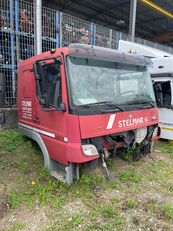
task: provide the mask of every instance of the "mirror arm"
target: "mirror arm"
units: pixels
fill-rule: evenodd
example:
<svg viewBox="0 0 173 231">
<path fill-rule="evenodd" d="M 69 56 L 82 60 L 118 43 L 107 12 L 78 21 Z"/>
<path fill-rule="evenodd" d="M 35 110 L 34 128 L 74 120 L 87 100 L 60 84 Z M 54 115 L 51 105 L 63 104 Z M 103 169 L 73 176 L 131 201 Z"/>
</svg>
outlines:
<svg viewBox="0 0 173 231">
<path fill-rule="evenodd" d="M 48 112 L 53 111 L 57 111 L 66 112 L 66 104 L 65 103 L 61 103 L 59 107 L 55 108 L 51 107 L 53 108 L 46 108 L 42 106 L 41 106 L 43 111 Z"/>
<path fill-rule="evenodd" d="M 46 108 L 42 106 L 42 110 L 46 112 L 57 111 L 59 111 L 58 108 Z"/>
</svg>

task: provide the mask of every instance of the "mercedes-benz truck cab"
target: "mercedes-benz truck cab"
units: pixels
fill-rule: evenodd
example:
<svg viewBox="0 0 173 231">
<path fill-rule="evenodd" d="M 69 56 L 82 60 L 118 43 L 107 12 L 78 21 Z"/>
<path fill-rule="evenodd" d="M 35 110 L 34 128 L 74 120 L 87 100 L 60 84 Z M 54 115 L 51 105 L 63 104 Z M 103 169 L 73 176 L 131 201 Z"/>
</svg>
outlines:
<svg viewBox="0 0 173 231">
<path fill-rule="evenodd" d="M 154 93 L 148 67 L 152 63 L 149 59 L 145 57 L 122 53 L 115 50 L 78 44 L 73 44 L 71 46 L 50 51 L 36 56 L 24 61 L 19 64 L 18 75 L 18 97 L 19 119 L 19 127 L 22 132 L 36 141 L 40 146 L 44 156 L 45 166 L 47 166 L 53 176 L 59 178 L 59 169 L 65 170 L 64 179 L 68 184 L 71 184 L 75 175 L 79 178 L 79 167 L 85 163 L 89 163 L 101 159 L 107 175 L 109 179 L 109 172 L 107 168 L 105 158 L 111 155 L 115 155 L 118 148 L 133 148 L 138 145 L 142 154 L 149 153 L 152 141 L 159 139 L 158 118 L 158 113 L 156 105 Z"/>
</svg>

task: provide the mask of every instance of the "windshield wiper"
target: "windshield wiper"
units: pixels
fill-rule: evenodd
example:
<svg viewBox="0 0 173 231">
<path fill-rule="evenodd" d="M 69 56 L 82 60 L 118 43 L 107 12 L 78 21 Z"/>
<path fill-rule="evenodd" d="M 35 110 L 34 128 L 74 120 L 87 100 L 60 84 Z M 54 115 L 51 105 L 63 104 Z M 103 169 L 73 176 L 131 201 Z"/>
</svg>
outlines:
<svg viewBox="0 0 173 231">
<path fill-rule="evenodd" d="M 153 102 L 155 101 L 144 101 L 140 103 L 148 103 L 150 106 L 155 107 L 155 104 Z"/>
<path fill-rule="evenodd" d="M 123 108 L 118 105 L 114 103 L 109 102 L 105 105 L 107 105 L 113 108 L 119 109 L 120 111 L 124 111 L 124 108 Z"/>
<path fill-rule="evenodd" d="M 104 101 L 100 102 L 92 103 L 81 105 L 78 107 L 88 108 L 94 106 L 104 105 L 110 107 L 101 111 L 103 112 L 101 113 L 108 112 L 113 112 L 118 110 L 119 111 L 124 111 L 124 109 L 118 105 L 113 103 L 114 102 L 108 101 Z"/>
<path fill-rule="evenodd" d="M 89 104 L 79 105 L 82 106 L 91 106 L 100 105 L 104 105 L 110 102 L 108 101 L 102 101 L 102 102 L 88 103 Z"/>
<path fill-rule="evenodd" d="M 124 109 L 118 105 L 110 102 L 107 102 L 106 105 L 110 107 L 112 107 L 107 109 L 102 110 L 102 113 L 109 113 L 117 111 L 124 111 Z"/>
<path fill-rule="evenodd" d="M 156 102 L 147 100 L 143 99 L 145 100 L 135 100 L 128 103 L 129 105 L 132 104 L 146 104 L 146 103 L 150 105 L 151 107 L 155 107 L 155 104 L 154 103 Z"/>
<path fill-rule="evenodd" d="M 108 101 L 103 101 L 101 102 L 90 103 L 86 104 L 78 105 L 78 107 L 87 108 L 89 108 L 93 106 L 106 105 L 108 105 L 106 104 L 110 102 Z"/>
</svg>

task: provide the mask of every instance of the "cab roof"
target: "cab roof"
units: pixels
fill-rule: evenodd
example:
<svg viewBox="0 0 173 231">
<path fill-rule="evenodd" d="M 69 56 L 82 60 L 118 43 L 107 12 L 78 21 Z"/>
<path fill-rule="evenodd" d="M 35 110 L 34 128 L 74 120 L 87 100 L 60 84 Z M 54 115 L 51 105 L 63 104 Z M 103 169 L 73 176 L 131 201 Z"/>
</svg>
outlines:
<svg viewBox="0 0 173 231">
<path fill-rule="evenodd" d="M 152 65 L 152 61 L 148 58 L 143 56 L 125 53 L 113 49 L 95 46 L 82 44 L 70 44 L 69 47 L 69 56 L 85 58 L 99 59 L 104 60 L 121 63 L 136 65 L 143 66 L 150 66 Z"/>
<path fill-rule="evenodd" d="M 47 58 L 53 58 L 62 54 L 66 56 L 68 56 L 84 58 L 98 59 L 108 61 L 121 63 L 134 65 L 145 66 L 152 66 L 152 62 L 149 58 L 138 55 L 130 54 L 121 52 L 113 49 L 100 47 L 96 46 L 81 44 L 70 44 L 69 47 L 65 47 L 61 48 L 53 49 L 50 51 L 39 54 L 32 57 L 26 60 L 22 61 L 21 61 L 19 65 L 26 66 L 34 63 L 35 61 Z"/>
</svg>

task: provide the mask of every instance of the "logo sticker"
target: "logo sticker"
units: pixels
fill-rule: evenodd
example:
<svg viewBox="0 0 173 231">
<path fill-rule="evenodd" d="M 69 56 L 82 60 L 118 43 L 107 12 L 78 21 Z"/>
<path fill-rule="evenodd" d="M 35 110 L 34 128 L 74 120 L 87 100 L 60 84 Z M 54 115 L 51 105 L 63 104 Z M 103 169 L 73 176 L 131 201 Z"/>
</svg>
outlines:
<svg viewBox="0 0 173 231">
<path fill-rule="evenodd" d="M 114 115 L 110 115 L 110 117 L 106 128 L 107 130 L 112 128 L 113 126 L 114 121 L 116 116 L 116 114 L 112 114 Z"/>
</svg>

